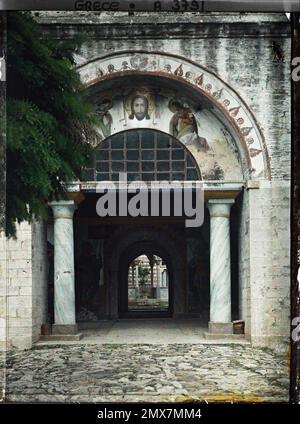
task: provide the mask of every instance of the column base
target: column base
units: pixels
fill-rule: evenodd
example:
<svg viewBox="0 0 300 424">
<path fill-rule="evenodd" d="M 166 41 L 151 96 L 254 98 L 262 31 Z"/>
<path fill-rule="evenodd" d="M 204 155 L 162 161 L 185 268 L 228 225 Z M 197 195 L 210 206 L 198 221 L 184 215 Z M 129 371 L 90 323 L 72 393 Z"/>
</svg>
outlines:
<svg viewBox="0 0 300 424">
<path fill-rule="evenodd" d="M 84 336 L 80 333 L 76 334 L 57 334 L 45 335 L 41 335 L 39 341 L 42 342 L 53 341 L 57 342 L 76 341 L 80 341 L 83 337 Z"/>
<path fill-rule="evenodd" d="M 216 343 L 220 342 L 225 343 L 238 343 L 236 342 L 244 343 L 246 342 L 245 337 L 243 334 L 232 334 L 222 333 L 224 334 L 218 333 L 213 333 L 205 332 L 204 335 L 205 339 L 211 341 L 215 341 Z"/>
<path fill-rule="evenodd" d="M 233 322 L 225 323 L 209 322 L 208 325 L 208 329 L 209 333 L 214 334 L 218 334 L 222 335 L 227 334 L 233 334 Z"/>
<path fill-rule="evenodd" d="M 52 327 L 52 334 L 55 335 L 76 335 L 78 332 L 78 325 L 76 324 L 68 324 L 70 325 L 62 324 L 53 324 Z"/>
<path fill-rule="evenodd" d="M 209 340 L 218 342 L 218 341 L 223 343 L 227 341 L 227 343 L 236 342 L 240 341 L 240 343 L 244 343 L 245 341 L 245 335 L 243 334 L 235 334 L 234 331 L 234 326 L 232 322 L 228 323 L 221 323 L 209 322 L 208 325 L 208 332 L 204 333 L 206 339 Z"/>
</svg>

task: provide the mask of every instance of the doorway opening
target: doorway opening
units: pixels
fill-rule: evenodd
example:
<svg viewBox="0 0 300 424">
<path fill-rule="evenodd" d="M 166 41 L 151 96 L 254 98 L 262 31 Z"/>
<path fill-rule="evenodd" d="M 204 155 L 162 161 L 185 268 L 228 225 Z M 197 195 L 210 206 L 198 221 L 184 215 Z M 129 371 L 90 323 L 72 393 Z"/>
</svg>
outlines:
<svg viewBox="0 0 300 424">
<path fill-rule="evenodd" d="M 118 299 L 119 301 L 119 312 L 118 314 L 120 318 L 154 318 L 171 317 L 173 314 L 174 301 L 173 296 L 174 269 L 172 256 L 165 247 L 152 241 L 144 240 L 132 244 L 124 251 L 120 258 L 118 275 L 119 289 Z"/>
<path fill-rule="evenodd" d="M 131 263 L 128 270 L 128 311 L 131 312 L 140 311 L 167 312 L 169 308 L 169 278 L 167 265 L 165 263 L 162 258 L 153 254 L 142 254 L 135 258 Z"/>
</svg>

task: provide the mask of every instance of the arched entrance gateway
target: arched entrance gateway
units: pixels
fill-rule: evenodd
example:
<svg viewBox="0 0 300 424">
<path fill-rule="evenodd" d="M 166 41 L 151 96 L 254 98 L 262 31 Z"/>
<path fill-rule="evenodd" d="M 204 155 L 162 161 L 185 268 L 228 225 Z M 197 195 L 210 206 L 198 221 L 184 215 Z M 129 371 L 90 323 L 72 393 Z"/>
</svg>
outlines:
<svg viewBox="0 0 300 424">
<path fill-rule="evenodd" d="M 120 317 L 169 317 L 173 315 L 173 295 L 175 279 L 174 270 L 174 264 L 167 247 L 163 242 L 158 243 L 148 240 L 131 244 L 128 250 L 123 252 L 119 262 L 118 275 L 118 290 L 119 294 L 118 311 Z M 169 283 L 165 290 L 158 279 L 156 265 L 159 262 L 164 264 L 168 272 L 169 279 Z M 132 291 L 129 287 L 134 287 L 134 294 Z M 131 284 L 132 275 L 135 281 Z M 130 268 L 134 270 L 130 274 Z M 160 295 L 165 292 L 164 297 Z"/>
<path fill-rule="evenodd" d="M 210 333 L 233 333 L 232 319 L 246 319 L 246 333 L 251 334 L 249 272 L 250 267 L 248 222 L 250 197 L 248 191 L 259 186 L 259 180 L 270 179 L 268 155 L 261 133 L 250 110 L 235 91 L 213 73 L 195 63 L 170 54 L 137 52 L 122 52 L 94 60 L 78 67 L 88 95 L 97 107 L 99 135 L 102 141 L 93 147 L 95 153 L 82 175 L 82 181 L 69 185 L 70 202 L 52 202 L 55 221 L 55 230 L 62 226 L 73 242 L 72 220 L 59 219 L 74 216 L 75 272 L 72 266 L 72 253 L 69 249 L 70 279 L 74 276 L 75 290 L 70 289 L 71 285 L 63 284 L 56 290 L 54 331 L 75 331 L 77 322 L 140 316 L 197 317 L 208 324 Z M 136 190 L 141 190 L 146 182 L 203 181 L 206 207 L 203 225 L 195 228 L 186 228 L 184 216 L 163 217 L 160 212 L 153 216 L 98 216 L 96 210 L 99 186 L 104 188 L 106 183 L 120 180 L 120 172 L 125 177 L 117 188 L 124 191 L 129 183 L 136 182 Z M 168 272 L 167 302 L 160 300 L 163 274 L 154 281 L 152 261 L 159 257 Z M 144 284 L 148 267 L 138 269 L 140 256 L 149 261 L 151 282 L 149 290 L 144 289 L 143 303 L 140 299 L 140 285 Z M 67 256 L 58 245 L 56 249 L 57 255 Z M 75 213 L 74 201 L 78 204 Z"/>
</svg>

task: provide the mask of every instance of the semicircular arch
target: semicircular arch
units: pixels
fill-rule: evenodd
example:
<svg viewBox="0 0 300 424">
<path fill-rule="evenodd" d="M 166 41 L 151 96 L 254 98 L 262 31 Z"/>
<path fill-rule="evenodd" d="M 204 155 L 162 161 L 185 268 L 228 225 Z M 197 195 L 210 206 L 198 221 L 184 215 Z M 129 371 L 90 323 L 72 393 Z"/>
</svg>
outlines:
<svg viewBox="0 0 300 424">
<path fill-rule="evenodd" d="M 237 147 L 240 153 L 243 165 L 243 171 L 245 179 L 258 178 L 270 178 L 269 158 L 263 135 L 252 112 L 239 94 L 216 74 L 199 64 L 185 58 L 172 54 L 159 52 L 131 51 L 121 51 L 99 57 L 77 67 L 85 88 L 90 88 L 98 84 L 123 78 L 136 76 L 157 78 L 175 82 L 187 88 L 192 89 L 212 104 L 216 114 L 225 124 L 235 136 Z"/>
<path fill-rule="evenodd" d="M 178 140 L 168 134 L 158 130 L 144 128 L 127 130 L 114 134 L 101 142 L 95 149 L 93 161 L 89 165 L 84 171 L 83 176 L 83 181 L 118 181 L 120 178 L 120 173 L 125 173 L 128 181 L 198 181 L 202 179 L 200 170 L 197 162 L 190 151 Z"/>
</svg>

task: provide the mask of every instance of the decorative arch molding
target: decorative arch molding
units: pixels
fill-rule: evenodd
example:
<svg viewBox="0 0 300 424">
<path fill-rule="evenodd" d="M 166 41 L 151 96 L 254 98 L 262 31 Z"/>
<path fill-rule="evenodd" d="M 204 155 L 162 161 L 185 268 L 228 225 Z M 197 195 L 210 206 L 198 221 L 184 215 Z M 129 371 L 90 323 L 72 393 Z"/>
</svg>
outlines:
<svg viewBox="0 0 300 424">
<path fill-rule="evenodd" d="M 263 135 L 252 112 L 236 91 L 213 72 L 194 62 L 173 54 L 159 52 L 131 51 L 124 51 L 106 55 L 88 62 L 78 67 L 82 82 L 86 88 L 105 81 L 132 75 L 152 76 L 170 79 L 191 87 L 211 102 L 225 118 L 226 122 L 232 127 L 239 140 L 244 156 L 244 160 L 247 165 L 249 179 L 266 178 L 271 179 L 269 158 Z"/>
</svg>

